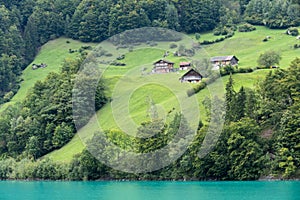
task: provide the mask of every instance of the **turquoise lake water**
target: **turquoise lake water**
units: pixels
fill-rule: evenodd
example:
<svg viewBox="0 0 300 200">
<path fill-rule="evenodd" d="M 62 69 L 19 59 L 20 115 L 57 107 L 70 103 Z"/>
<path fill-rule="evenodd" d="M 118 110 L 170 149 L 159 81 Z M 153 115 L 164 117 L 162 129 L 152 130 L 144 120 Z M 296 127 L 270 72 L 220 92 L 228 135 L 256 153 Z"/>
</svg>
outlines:
<svg viewBox="0 0 300 200">
<path fill-rule="evenodd" d="M 149 200 L 206 200 L 249 200 L 262 200 L 266 199 L 271 200 L 300 200 L 300 181 L 284 181 L 264 182 L 260 181 L 254 182 L 112 182 L 107 181 L 99 182 L 33 182 L 11 181 L 0 181 L 0 200 L 50 200 L 54 199 L 71 200 L 83 199 L 92 200 Z"/>
</svg>

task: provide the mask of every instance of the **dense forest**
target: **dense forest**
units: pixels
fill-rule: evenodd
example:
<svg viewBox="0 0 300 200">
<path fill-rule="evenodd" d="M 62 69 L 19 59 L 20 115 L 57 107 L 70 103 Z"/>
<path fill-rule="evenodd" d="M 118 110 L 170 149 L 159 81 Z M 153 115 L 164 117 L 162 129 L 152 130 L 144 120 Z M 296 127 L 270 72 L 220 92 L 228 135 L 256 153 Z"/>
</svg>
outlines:
<svg viewBox="0 0 300 200">
<path fill-rule="evenodd" d="M 271 28 L 286 28 L 300 25 L 299 0 L 228 0 L 224 1 L 218 0 L 143 0 L 139 1 L 129 0 L 40 0 L 36 1 L 32 0 L 0 0 L 0 104 L 9 100 L 15 94 L 18 89 L 22 71 L 34 58 L 40 46 L 51 40 L 63 35 L 86 42 L 99 42 L 107 38 L 123 31 L 135 28 L 151 26 L 154 27 L 163 27 L 187 33 L 196 33 L 216 29 L 218 33 L 229 34 L 236 28 L 235 25 L 242 21 L 254 24 L 264 25 Z"/>
<path fill-rule="evenodd" d="M 133 174 L 117 171 L 102 164 L 86 150 L 75 156 L 70 164 L 62 164 L 46 159 L 37 160 L 48 153 L 65 145 L 76 133 L 72 110 L 72 91 L 77 72 L 85 57 L 84 53 L 78 59 L 65 61 L 60 73 L 51 73 L 45 80 L 37 82 L 24 101 L 9 107 L 0 115 L 0 179 L 25 179 L 30 178 L 84 180 L 109 179 L 179 179 L 248 180 L 270 175 L 281 178 L 299 177 L 300 155 L 300 118 L 299 114 L 300 104 L 300 59 L 295 59 L 288 70 L 279 69 L 269 74 L 254 90 L 242 87 L 237 91 L 233 90 L 234 81 L 231 77 L 226 86 L 225 106 L 226 104 L 225 126 L 219 141 L 213 151 L 203 158 L 198 157 L 201 145 L 207 131 L 210 118 L 204 122 L 200 122 L 196 137 L 183 156 L 171 165 L 155 172 L 140 174 Z M 238 23 L 245 22 L 255 25 L 262 25 L 272 28 L 287 28 L 300 25 L 300 0 L 294 0 L 166 0 L 64 0 L 0 0 L 0 104 L 9 101 L 18 90 L 22 71 L 35 57 L 41 45 L 62 35 L 85 42 L 100 42 L 116 34 L 130 29 L 149 26 L 167 28 L 186 33 L 198 33 L 211 30 L 216 34 L 228 35 L 235 30 Z M 114 130 L 106 130 L 104 134 L 120 147 L 136 152 L 145 153 L 165 146 L 174 135 L 184 117 L 179 112 L 170 123 L 162 127 L 160 119 L 142 123 L 137 134 L 156 133 L 154 137 L 147 139 L 126 137 L 122 132 Z M 95 107 L 99 109 L 109 100 L 105 95 L 105 83 L 101 82 L 97 86 Z M 206 99 L 203 103 L 208 111 L 212 104 L 224 100 L 216 98 Z M 90 81 L 87 77 L 79 77 L 80 83 L 88 88 Z M 95 148 L 102 143 L 89 142 L 89 148 Z M 101 134 L 95 133 L 94 141 L 101 141 Z M 151 166 L 157 163 L 146 163 Z"/>
</svg>

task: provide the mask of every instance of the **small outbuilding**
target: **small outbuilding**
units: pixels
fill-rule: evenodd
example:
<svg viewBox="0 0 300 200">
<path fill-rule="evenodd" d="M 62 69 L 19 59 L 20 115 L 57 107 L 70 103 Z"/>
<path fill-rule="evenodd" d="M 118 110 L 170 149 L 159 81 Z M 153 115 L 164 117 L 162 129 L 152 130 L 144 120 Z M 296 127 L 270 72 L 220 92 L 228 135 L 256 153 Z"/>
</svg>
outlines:
<svg viewBox="0 0 300 200">
<path fill-rule="evenodd" d="M 191 62 L 180 62 L 179 69 L 180 70 L 187 70 L 191 69 L 192 65 Z"/>
<path fill-rule="evenodd" d="M 153 64 L 154 66 L 154 67 L 152 71 L 154 73 L 166 73 L 173 72 L 174 70 L 174 63 L 166 60 L 161 60 L 163 59 L 159 60 Z"/>
<path fill-rule="evenodd" d="M 203 77 L 200 73 L 193 69 L 191 69 L 183 75 L 179 80 L 182 82 L 187 82 L 194 83 L 201 82 L 201 81 Z"/>
<path fill-rule="evenodd" d="M 230 56 L 219 56 L 211 58 L 211 63 L 212 63 L 214 67 L 220 67 L 229 65 L 234 66 L 238 65 L 239 60 L 236 56 L 232 55 Z"/>
</svg>

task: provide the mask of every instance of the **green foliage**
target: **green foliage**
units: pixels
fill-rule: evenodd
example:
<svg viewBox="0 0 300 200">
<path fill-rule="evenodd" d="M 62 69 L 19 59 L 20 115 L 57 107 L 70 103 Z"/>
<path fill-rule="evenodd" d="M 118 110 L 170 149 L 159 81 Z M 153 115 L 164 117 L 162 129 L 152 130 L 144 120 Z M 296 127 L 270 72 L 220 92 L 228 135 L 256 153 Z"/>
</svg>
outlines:
<svg viewBox="0 0 300 200">
<path fill-rule="evenodd" d="M 246 23 L 244 24 L 239 26 L 238 29 L 239 32 L 250 32 L 256 30 L 255 26 L 254 26 L 250 24 Z"/>
<path fill-rule="evenodd" d="M 47 153 L 53 150 L 61 147 L 69 141 L 74 136 L 75 128 L 73 121 L 73 115 L 72 108 L 73 104 L 72 99 L 72 92 L 75 76 L 82 62 L 79 58 L 78 60 L 66 62 L 65 63 L 60 74 L 54 73 L 50 73 L 44 82 L 38 81 L 34 86 L 32 90 L 25 99 L 21 106 L 15 106 L 10 108 L 14 115 L 9 114 L 8 109 L 5 113 L 4 117 L 0 119 L 1 123 L 1 130 L 4 129 L 0 134 L 3 138 L 2 154 L 7 154 L 11 156 L 16 157 L 23 155 L 35 158 L 38 158 Z M 104 94 L 104 88 L 101 82 L 94 93 L 96 97 L 94 109 L 95 106 L 99 110 L 106 102 L 106 98 Z M 90 79 L 82 79 L 82 83 L 85 81 L 89 82 Z M 4 131 L 5 127 L 9 127 L 8 129 Z M 91 117 L 89 114 L 87 117 Z"/>
<path fill-rule="evenodd" d="M 195 36 L 196 40 L 199 40 L 201 36 L 199 33 L 196 33 Z"/>
<path fill-rule="evenodd" d="M 178 3 L 178 8 L 181 12 L 181 16 L 179 20 L 180 21 L 181 29 L 185 32 L 189 33 L 202 32 L 207 30 L 211 30 L 215 28 L 219 19 L 221 15 L 220 11 L 221 3 L 220 1 L 203 0 L 201 1 L 194 0 L 190 1 L 184 0 L 179 2 Z"/>
<path fill-rule="evenodd" d="M 286 28 L 292 26 L 298 26 L 300 22 L 299 17 L 300 19 L 299 10 L 300 6 L 299 3 L 294 3 L 290 0 L 286 1 L 278 0 L 270 1 L 272 0 L 251 0 L 246 8 L 245 15 L 245 19 L 248 23 L 256 25 L 265 25 L 270 28 Z"/>
<path fill-rule="evenodd" d="M 294 27 L 287 29 L 286 34 L 294 36 L 298 36 L 299 35 L 299 31 L 298 28 Z"/>
<path fill-rule="evenodd" d="M 269 68 L 275 64 L 279 64 L 279 63 L 281 59 L 281 57 L 279 53 L 274 51 L 267 51 L 269 52 L 265 52 L 265 53 L 260 55 L 257 62 L 258 62 L 259 65 L 266 68 Z"/>
</svg>

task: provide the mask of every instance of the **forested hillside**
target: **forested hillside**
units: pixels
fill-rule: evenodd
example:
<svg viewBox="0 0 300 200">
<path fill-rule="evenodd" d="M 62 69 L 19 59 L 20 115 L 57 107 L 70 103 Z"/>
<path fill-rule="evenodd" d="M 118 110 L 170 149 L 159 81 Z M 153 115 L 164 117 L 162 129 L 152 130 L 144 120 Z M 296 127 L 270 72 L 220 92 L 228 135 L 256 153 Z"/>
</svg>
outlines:
<svg viewBox="0 0 300 200">
<path fill-rule="evenodd" d="M 32 61 L 41 45 L 52 39 L 56 38 L 63 35 L 86 42 L 92 41 L 97 42 L 104 40 L 113 35 L 130 29 L 148 26 L 161 27 L 167 28 L 187 33 L 195 33 L 216 29 L 218 33 L 229 34 L 236 28 L 235 25 L 244 20 L 252 24 L 260 24 L 265 25 L 271 28 L 287 28 L 293 26 L 298 26 L 300 23 L 299 1 L 295 0 L 228 0 L 224 1 L 218 0 L 183 0 L 179 1 L 173 0 L 144 0 L 140 1 L 128 0 L 123 1 L 113 0 L 68 0 L 64 1 L 56 0 L 14 0 L 12 1 L 0 0 L 0 17 L 0 53 L 1 57 L 0 62 L 0 103 L 7 101 L 16 93 L 20 81 L 19 76 L 26 65 Z"/>
<path fill-rule="evenodd" d="M 206 156 L 202 158 L 197 155 L 208 129 L 208 125 L 211 120 L 209 114 L 200 122 L 195 139 L 183 156 L 169 166 L 154 172 L 141 174 L 131 174 L 118 171 L 106 166 L 93 157 L 87 149 L 75 156 L 70 163 L 61 163 L 42 158 L 47 154 L 62 147 L 70 141 L 76 133 L 72 109 L 72 99 L 74 80 L 78 80 L 84 92 L 88 92 L 93 77 L 85 76 L 78 77 L 77 73 L 92 47 L 87 45 L 76 51 L 77 58 L 66 60 L 58 73 L 50 73 L 45 80 L 38 81 L 21 102 L 9 106 L 0 116 L 0 179 L 16 178 L 21 179 L 33 178 L 82 180 L 90 179 L 186 179 L 248 180 L 268 176 L 279 178 L 299 178 L 300 154 L 299 112 L 300 106 L 299 98 L 300 62 L 299 58 L 293 58 L 289 68 L 274 70 L 252 89 L 243 87 L 234 90 L 235 82 L 231 75 L 226 86 L 225 100 L 216 97 L 205 99 L 201 104 L 209 112 L 213 103 L 226 104 L 225 125 L 216 147 Z M 262 25 L 272 29 L 283 29 L 282 34 L 298 36 L 299 32 L 297 28 L 300 24 L 300 0 L 149 0 L 36 0 L 0 0 L 0 105 L 11 100 L 20 87 L 22 71 L 32 62 L 42 46 L 49 41 L 63 36 L 84 42 L 100 42 L 126 30 L 143 27 L 162 27 L 193 35 L 199 41 L 203 32 L 211 31 L 215 35 L 223 38 L 216 41 L 203 40 L 196 45 L 207 45 L 233 37 L 236 31 L 245 32 L 256 30 L 254 25 Z M 114 129 L 104 130 L 104 135 L 120 147 L 138 153 L 146 153 L 164 146 L 172 139 L 181 122 L 186 117 L 178 113 L 164 125 L 159 117 L 141 123 L 137 133 L 155 135 L 147 139 L 126 136 L 122 131 Z M 108 87 L 112 80 L 97 83 L 95 108 L 99 110 L 110 101 Z M 94 139 L 88 144 L 91 149 L 102 148 L 102 135 L 95 131 Z M 235 72 L 233 67 L 228 66 L 221 70 L 224 76 Z M 144 165 L 150 168 L 158 163 L 133 163 L 129 161 L 125 165 Z M 111 53 L 101 48 L 98 53 L 109 58 Z M 84 126 L 92 116 L 88 115 L 81 124 L 80 128 Z M 120 159 L 123 155 L 112 155 L 111 159 Z M 92 101 L 82 99 L 83 107 Z M 170 154 L 175 152 L 177 147 L 170 148 Z M 298 43 L 291 50 L 298 51 Z M 122 64 L 123 55 L 116 64 Z M 260 43 L 269 42 L 267 35 L 265 39 Z M 103 149 L 109 154 L 113 149 Z M 189 132 L 189 127 L 185 126 L 184 131 Z M 151 45 L 158 45 L 146 41 L 142 41 Z M 153 57 L 162 52 L 154 52 Z M 194 88 L 202 89 L 200 84 Z M 254 64 L 258 58 L 252 58 Z M 75 53 L 70 48 L 69 53 Z M 177 112 L 175 107 L 171 112 Z M 265 67 L 269 68 L 269 63 Z"/>
</svg>

